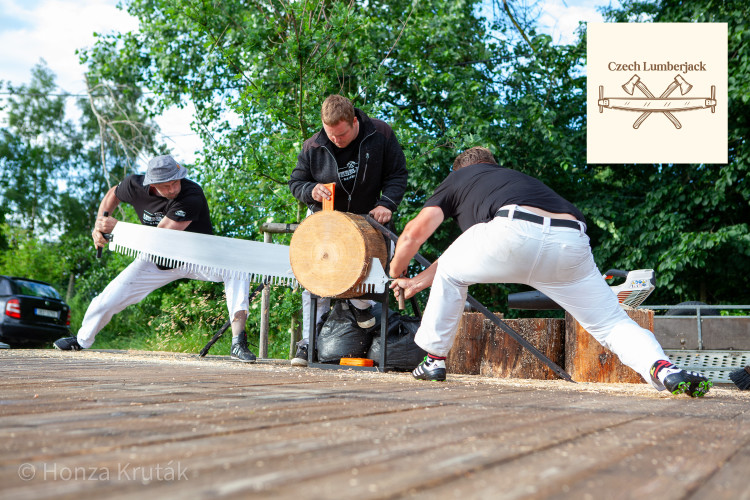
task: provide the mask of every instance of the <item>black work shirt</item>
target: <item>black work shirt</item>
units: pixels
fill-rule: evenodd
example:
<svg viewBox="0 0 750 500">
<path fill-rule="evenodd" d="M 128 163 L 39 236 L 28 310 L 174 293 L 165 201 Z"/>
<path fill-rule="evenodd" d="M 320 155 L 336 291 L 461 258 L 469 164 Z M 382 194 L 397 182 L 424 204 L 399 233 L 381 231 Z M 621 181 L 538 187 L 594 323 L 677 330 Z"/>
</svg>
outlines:
<svg viewBox="0 0 750 500">
<path fill-rule="evenodd" d="M 438 187 L 424 205 L 440 207 L 445 218 L 454 217 L 463 232 L 475 224 L 490 221 L 502 206 L 513 204 L 530 206 L 554 213 L 568 213 L 585 223 L 585 218 L 577 208 L 539 180 L 517 171 L 492 164 L 483 163 L 467 166 L 452 172 Z"/>
<path fill-rule="evenodd" d="M 132 175 L 125 178 L 116 188 L 115 195 L 120 201 L 132 204 L 142 224 L 150 226 L 158 226 L 159 222 L 166 217 L 177 222 L 192 221 L 184 231 L 208 234 L 214 234 L 207 202 L 202 188 L 196 183 L 187 179 L 181 179 L 181 189 L 176 198 L 170 200 L 151 192 L 148 186 L 143 185 L 144 175 Z"/>
</svg>

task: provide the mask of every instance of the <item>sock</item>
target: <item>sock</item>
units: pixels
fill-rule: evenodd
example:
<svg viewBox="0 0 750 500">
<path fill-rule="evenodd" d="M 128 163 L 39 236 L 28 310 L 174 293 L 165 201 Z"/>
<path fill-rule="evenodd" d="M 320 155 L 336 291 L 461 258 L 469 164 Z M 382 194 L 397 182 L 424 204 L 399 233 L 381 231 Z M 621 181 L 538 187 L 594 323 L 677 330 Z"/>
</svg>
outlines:
<svg viewBox="0 0 750 500">
<path fill-rule="evenodd" d="M 232 337 L 232 344 L 237 343 L 241 334 L 245 331 L 247 312 L 245 311 L 238 311 L 233 319 L 231 323 Z"/>
<path fill-rule="evenodd" d="M 428 353 L 427 357 L 429 364 L 433 367 L 441 368 L 445 368 L 445 363 L 446 357 L 444 356 L 436 356 Z"/>
<path fill-rule="evenodd" d="M 650 372 L 652 378 L 657 379 L 664 384 L 664 379 L 669 375 L 682 371 L 681 369 L 669 361 L 667 360 L 659 360 L 652 365 Z"/>
</svg>

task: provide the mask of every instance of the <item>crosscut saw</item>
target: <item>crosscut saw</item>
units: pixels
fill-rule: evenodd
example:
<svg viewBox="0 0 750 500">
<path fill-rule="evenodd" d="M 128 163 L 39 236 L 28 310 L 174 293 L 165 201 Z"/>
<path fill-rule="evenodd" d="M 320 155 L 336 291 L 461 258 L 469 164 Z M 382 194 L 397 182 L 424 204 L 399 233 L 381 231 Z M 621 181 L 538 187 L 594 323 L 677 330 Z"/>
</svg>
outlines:
<svg viewBox="0 0 750 500">
<path fill-rule="evenodd" d="M 261 242 L 133 224 L 119 221 L 115 226 L 111 234 L 110 250 L 132 256 L 142 255 L 158 265 L 183 268 L 193 271 L 213 272 L 224 278 L 231 277 L 256 282 L 265 282 L 276 285 L 297 286 L 297 282 L 292 271 L 289 256 L 289 247 L 285 245 Z"/>
</svg>

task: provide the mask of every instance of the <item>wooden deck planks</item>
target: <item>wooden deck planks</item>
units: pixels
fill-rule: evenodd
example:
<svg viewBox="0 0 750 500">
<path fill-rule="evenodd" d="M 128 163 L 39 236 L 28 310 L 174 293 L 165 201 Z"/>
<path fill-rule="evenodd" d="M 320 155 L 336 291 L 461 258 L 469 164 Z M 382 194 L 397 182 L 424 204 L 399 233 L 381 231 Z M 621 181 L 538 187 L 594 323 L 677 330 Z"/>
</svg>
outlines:
<svg viewBox="0 0 750 500">
<path fill-rule="evenodd" d="M 3 351 L 0 360 L 0 497 L 11 498 L 134 498 L 147 494 L 153 498 L 404 498 L 599 498 L 605 490 L 608 498 L 746 498 L 750 487 L 750 394 L 729 386 L 718 388 L 699 401 L 657 393 L 644 384 L 572 384 L 560 381 L 521 381 L 450 375 L 447 384 L 416 382 L 408 374 L 299 369 L 271 361 L 247 366 L 215 356 L 200 361 L 188 355 L 105 352 Z M 21 477 L 24 463 L 37 472 L 31 481 Z"/>
</svg>

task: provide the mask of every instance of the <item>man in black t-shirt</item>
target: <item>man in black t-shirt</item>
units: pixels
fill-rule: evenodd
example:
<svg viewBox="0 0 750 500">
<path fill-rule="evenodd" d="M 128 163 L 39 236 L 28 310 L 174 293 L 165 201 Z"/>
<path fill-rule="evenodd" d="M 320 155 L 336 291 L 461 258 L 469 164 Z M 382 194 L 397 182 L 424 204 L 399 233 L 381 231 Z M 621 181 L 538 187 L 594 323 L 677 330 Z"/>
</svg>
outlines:
<svg viewBox="0 0 750 500">
<path fill-rule="evenodd" d="M 362 110 L 355 108 L 349 99 L 339 95 L 331 95 L 323 103 L 321 113 L 323 128 L 304 143 L 295 168 L 290 177 L 289 186 L 293 195 L 308 206 L 309 212 L 321 211 L 323 199 L 330 200 L 332 194 L 323 184 L 336 183 L 333 209 L 362 215 L 369 214 L 381 224 L 388 224 L 404 195 L 407 183 L 407 173 L 404 154 L 392 129 L 387 123 L 367 116 Z M 303 290 L 303 338 L 298 345 L 297 355 L 292 361 L 293 366 L 307 366 L 307 345 L 310 326 L 310 293 Z M 367 328 L 375 324 L 375 318 L 367 310 L 372 302 L 351 299 L 352 310 L 360 327 Z M 316 313 L 316 324 L 330 305 L 330 299 L 320 299 Z"/>
<path fill-rule="evenodd" d="M 146 175 L 129 175 L 118 185 L 108 191 L 100 204 L 98 215 L 92 235 L 96 247 L 102 247 L 107 243 L 103 235 L 111 232 L 117 223 L 116 219 L 103 213 L 114 213 L 114 209 L 122 202 L 132 204 L 142 224 L 162 228 L 207 234 L 213 234 L 208 205 L 202 189 L 198 184 L 185 178 L 187 171 L 170 156 L 166 155 L 153 158 L 149 163 Z M 190 271 L 184 268 L 171 268 L 155 264 L 145 257 L 138 257 L 109 284 L 89 305 L 77 336 L 59 339 L 54 344 L 56 348 L 63 350 L 78 350 L 92 346 L 98 332 L 111 320 L 112 316 L 129 305 L 137 303 L 153 291 L 170 282 L 182 278 L 224 282 L 233 335 L 231 357 L 244 362 L 253 362 L 257 357 L 248 349 L 245 328 L 249 296 L 249 281 L 232 278 L 224 278 L 214 273 L 203 271 Z"/>
<path fill-rule="evenodd" d="M 415 277 L 396 279 L 391 286 L 398 296 L 398 287 L 403 287 L 406 299 L 430 285 L 431 291 L 415 342 L 429 354 L 413 372 L 415 379 L 446 380 L 445 359 L 453 343 L 466 299 L 468 286 L 475 283 L 523 283 L 538 289 L 570 313 L 596 340 L 616 354 L 624 364 L 632 368 L 659 390 L 667 389 L 674 394 L 687 393 L 691 396 L 703 396 L 712 386 L 711 381 L 699 374 L 682 370 L 671 363 L 651 332 L 638 326 L 621 308 L 616 297 L 598 271 L 591 252 L 583 213 L 540 181 L 519 172 L 498 166 L 489 150 L 482 148 L 471 148 L 456 158 L 453 171 L 435 191 L 418 215 L 407 224 L 398 242 L 389 272 L 394 279 L 405 275 L 409 262 L 421 246 L 447 217 L 455 218 L 463 232 L 430 267 Z"/>
</svg>

